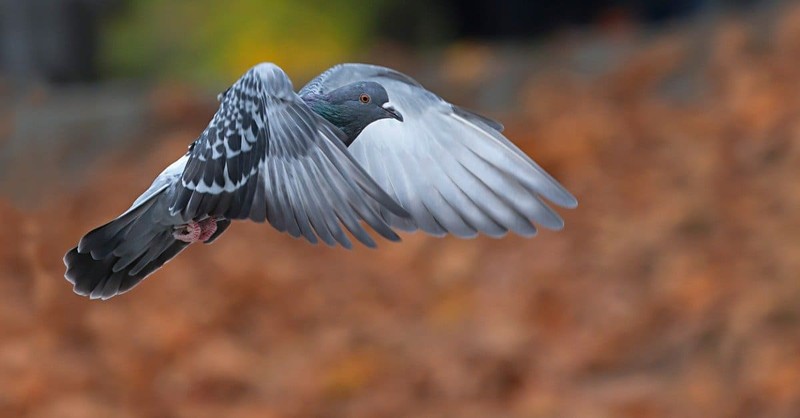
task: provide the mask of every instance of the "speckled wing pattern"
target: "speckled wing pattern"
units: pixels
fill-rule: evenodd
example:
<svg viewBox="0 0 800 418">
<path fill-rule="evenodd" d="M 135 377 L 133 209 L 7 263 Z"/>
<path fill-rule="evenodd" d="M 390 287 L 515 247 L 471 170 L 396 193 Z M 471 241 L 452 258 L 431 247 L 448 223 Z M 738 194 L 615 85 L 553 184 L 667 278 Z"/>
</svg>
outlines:
<svg viewBox="0 0 800 418">
<path fill-rule="evenodd" d="M 379 214 L 383 209 L 401 217 L 408 215 L 392 198 L 388 196 L 350 155 L 342 143 L 341 132 L 311 110 L 294 91 L 290 80 L 278 66 L 266 63 L 255 66 L 220 96 L 220 108 L 206 129 L 190 148 L 186 165 L 176 189 L 170 211 L 187 219 L 198 219 L 207 215 L 236 219 L 250 219 L 257 222 L 269 221 L 276 229 L 315 243 L 320 239 L 328 245 L 340 244 L 350 249 L 352 244 L 342 229 L 342 225 L 365 245 L 376 246 L 361 224 L 362 220 L 387 239 L 400 240 Z"/>
<path fill-rule="evenodd" d="M 437 236 L 451 234 L 462 237 L 472 237 L 480 233 L 500 237 L 509 231 L 532 237 L 537 231 L 534 222 L 551 229 L 563 228 L 563 221 L 542 199 L 548 200 L 559 206 L 571 208 L 577 206 L 577 200 L 553 178 L 501 133 L 503 127 L 498 123 L 447 102 L 404 74 L 388 68 L 364 64 L 340 64 L 324 72 L 301 90 L 299 94 L 324 93 L 355 81 L 376 81 L 387 90 L 389 101 L 404 117 L 404 121 L 382 120 L 370 124 L 348 148 L 352 155 L 379 184 L 410 213 L 411 218 L 401 218 L 381 209 L 382 216 L 394 227 L 410 231 L 419 229 Z"/>
</svg>

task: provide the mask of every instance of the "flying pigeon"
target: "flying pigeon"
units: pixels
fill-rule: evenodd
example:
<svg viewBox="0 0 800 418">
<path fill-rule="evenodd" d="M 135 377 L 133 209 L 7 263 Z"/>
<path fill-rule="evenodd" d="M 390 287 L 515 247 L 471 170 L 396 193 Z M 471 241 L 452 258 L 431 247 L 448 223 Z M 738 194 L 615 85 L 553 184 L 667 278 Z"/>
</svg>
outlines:
<svg viewBox="0 0 800 418">
<path fill-rule="evenodd" d="M 208 126 L 189 147 L 188 152 L 166 168 L 128 210 L 114 220 L 89 232 L 65 256 L 66 276 L 77 294 L 103 300 L 128 291 L 195 241 L 210 244 L 225 231 L 233 220 L 267 221 L 277 230 L 315 242 L 352 248 L 351 236 L 368 247 L 377 246 L 364 225 L 390 241 L 401 240 L 394 230 L 411 231 L 420 230 L 436 236 L 452 235 L 467 238 L 483 234 L 497 238 L 511 231 L 526 237 L 537 233 L 533 221 L 553 231 L 563 228 L 563 221 L 541 198 L 565 208 L 577 207 L 577 199 L 502 134 L 503 125 L 443 100 L 407 75 L 385 67 L 363 64 L 340 64 L 325 71 L 296 93 L 288 76 L 275 64 L 263 63 L 253 67 L 219 97 L 220 106 Z"/>
</svg>

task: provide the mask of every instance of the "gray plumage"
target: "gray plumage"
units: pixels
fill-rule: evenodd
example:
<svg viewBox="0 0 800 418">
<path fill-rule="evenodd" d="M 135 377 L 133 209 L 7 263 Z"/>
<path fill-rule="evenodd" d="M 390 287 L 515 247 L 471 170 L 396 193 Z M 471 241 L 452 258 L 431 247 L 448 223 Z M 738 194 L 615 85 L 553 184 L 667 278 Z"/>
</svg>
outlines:
<svg viewBox="0 0 800 418">
<path fill-rule="evenodd" d="M 542 197 L 562 207 L 576 207 L 575 198 L 500 133 L 503 125 L 442 100 L 408 76 L 387 68 L 362 64 L 341 64 L 326 71 L 295 93 L 286 74 L 275 65 L 264 63 L 252 68 L 220 96 L 220 107 L 205 130 L 190 147 L 189 152 L 163 171 L 126 213 L 89 233 L 65 256 L 66 276 L 78 294 L 104 299 L 125 292 L 188 246 L 173 236 L 176 227 L 211 217 L 217 220 L 218 229 L 206 243 L 213 241 L 235 220 L 268 221 L 275 229 L 315 242 L 353 247 L 345 231 L 370 248 L 376 245 L 363 223 L 388 240 L 400 240 L 393 228 L 411 231 L 419 229 L 437 236 L 473 237 L 480 233 L 497 237 L 511 231 L 527 237 L 537 233 L 533 221 L 553 230 L 564 227 L 561 218 L 543 202 Z"/>
<path fill-rule="evenodd" d="M 397 217 L 386 211 L 381 213 L 392 226 L 409 231 L 421 229 L 430 234 L 441 236 L 449 233 L 462 237 L 471 237 L 481 233 L 493 236 L 501 236 L 510 230 L 524 236 L 533 236 L 537 231 L 531 220 L 553 230 L 564 227 L 561 218 L 542 201 L 541 196 L 560 206 L 571 208 L 577 205 L 576 199 L 533 161 L 500 133 L 502 125 L 447 102 L 424 88 L 410 77 L 388 68 L 362 64 L 343 64 L 334 67 L 320 75 L 301 90 L 300 94 L 321 94 L 357 80 L 375 81 L 385 88 L 393 105 L 406 119 L 402 124 L 392 121 L 379 121 L 367 127 L 348 150 L 376 181 L 411 214 L 410 218 Z"/>
</svg>

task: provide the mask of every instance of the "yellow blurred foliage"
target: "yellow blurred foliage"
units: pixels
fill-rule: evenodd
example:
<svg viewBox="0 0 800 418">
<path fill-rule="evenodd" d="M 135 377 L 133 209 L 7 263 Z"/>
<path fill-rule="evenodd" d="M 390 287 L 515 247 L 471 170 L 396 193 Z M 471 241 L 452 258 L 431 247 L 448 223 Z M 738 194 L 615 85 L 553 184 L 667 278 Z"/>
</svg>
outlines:
<svg viewBox="0 0 800 418">
<path fill-rule="evenodd" d="M 293 2 L 281 0 L 236 0 L 220 2 L 210 0 L 182 1 L 135 0 L 104 26 L 101 60 L 106 71 L 118 76 L 148 76 L 158 78 L 180 78 L 203 83 L 228 82 L 256 63 L 267 61 L 275 62 L 291 75 L 296 75 L 298 79 L 313 76 L 309 71 L 318 71 L 343 60 L 358 55 L 359 47 L 367 45 L 369 35 L 373 29 L 374 17 L 382 2 L 349 0 Z"/>
</svg>

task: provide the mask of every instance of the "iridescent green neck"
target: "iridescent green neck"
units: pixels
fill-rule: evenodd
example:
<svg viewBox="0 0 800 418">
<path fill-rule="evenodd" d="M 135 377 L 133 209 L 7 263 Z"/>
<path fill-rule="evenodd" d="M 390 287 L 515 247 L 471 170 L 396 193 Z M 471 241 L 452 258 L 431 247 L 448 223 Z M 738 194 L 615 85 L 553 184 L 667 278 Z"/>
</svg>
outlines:
<svg viewBox="0 0 800 418">
<path fill-rule="evenodd" d="M 310 109 L 330 122 L 335 126 L 344 132 L 347 137 L 345 145 L 349 146 L 363 130 L 364 126 L 359 126 L 359 118 L 347 107 L 333 104 L 327 101 L 325 95 L 317 95 L 315 94 L 302 97 Z"/>
</svg>

